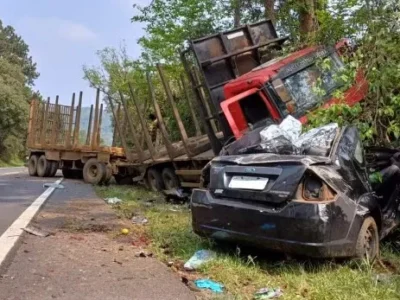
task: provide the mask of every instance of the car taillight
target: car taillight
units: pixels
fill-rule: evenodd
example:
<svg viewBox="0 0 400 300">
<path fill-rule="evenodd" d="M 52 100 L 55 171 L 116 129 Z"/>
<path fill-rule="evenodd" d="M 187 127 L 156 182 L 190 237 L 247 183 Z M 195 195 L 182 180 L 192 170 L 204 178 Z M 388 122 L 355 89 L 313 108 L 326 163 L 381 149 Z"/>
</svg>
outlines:
<svg viewBox="0 0 400 300">
<path fill-rule="evenodd" d="M 314 202 L 331 201 L 335 201 L 336 194 L 326 183 L 313 173 L 306 173 L 303 179 L 300 184 L 296 193 L 296 199 L 294 200 L 301 201 Z"/>
</svg>

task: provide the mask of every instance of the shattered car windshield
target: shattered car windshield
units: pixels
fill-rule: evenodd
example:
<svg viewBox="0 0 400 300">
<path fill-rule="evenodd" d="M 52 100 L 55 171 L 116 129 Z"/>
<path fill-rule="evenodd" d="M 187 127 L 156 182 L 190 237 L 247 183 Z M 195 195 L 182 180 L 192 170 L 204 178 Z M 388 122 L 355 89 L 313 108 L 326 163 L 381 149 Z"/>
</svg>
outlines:
<svg viewBox="0 0 400 300">
<path fill-rule="evenodd" d="M 296 112 L 300 114 L 312 108 L 332 93 L 335 89 L 339 88 L 342 84 L 338 79 L 338 74 L 343 65 L 338 55 L 335 53 L 324 60 L 323 65 L 316 63 L 290 76 L 283 80 L 285 86 L 290 93 L 296 104 Z M 317 85 L 318 91 L 314 90 Z M 320 83 L 318 83 L 318 79 L 320 79 Z"/>
</svg>

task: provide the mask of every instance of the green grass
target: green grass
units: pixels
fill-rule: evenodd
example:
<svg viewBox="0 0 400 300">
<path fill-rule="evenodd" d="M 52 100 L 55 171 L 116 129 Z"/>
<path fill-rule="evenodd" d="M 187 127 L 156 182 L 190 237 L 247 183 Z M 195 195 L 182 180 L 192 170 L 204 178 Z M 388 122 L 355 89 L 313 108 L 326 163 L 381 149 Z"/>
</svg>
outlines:
<svg viewBox="0 0 400 300">
<path fill-rule="evenodd" d="M 0 167 L 19 167 L 24 166 L 24 162 L 20 159 L 18 158 L 14 158 L 9 161 L 2 161 L 4 160 L 0 159 Z"/>
<path fill-rule="evenodd" d="M 150 249 L 163 261 L 175 261 L 178 265 L 189 259 L 196 250 L 203 249 L 214 249 L 218 254 L 217 259 L 206 265 L 196 273 L 196 277 L 208 277 L 224 284 L 228 295 L 233 295 L 235 299 L 253 299 L 253 295 L 256 290 L 263 287 L 282 287 L 284 294 L 283 299 L 400 299 L 400 277 L 396 275 L 400 270 L 400 253 L 396 248 L 394 239 L 382 244 L 382 259 L 391 263 L 386 270 L 377 264 L 373 266 L 367 263 L 360 264 L 350 261 L 341 262 L 308 260 L 287 260 L 280 255 L 252 250 L 236 249 L 232 247 L 218 247 L 210 241 L 198 237 L 191 230 L 190 212 L 184 204 L 179 206 L 166 203 L 160 195 L 149 192 L 141 188 L 110 186 L 112 187 L 98 187 L 97 192 L 102 197 L 117 197 L 123 200 L 122 204 L 115 206 L 117 213 L 124 217 L 130 218 L 134 214 L 144 214 L 150 222 L 145 226 L 132 226 L 131 230 L 137 233 L 146 235 L 151 241 Z M 373 279 L 377 273 L 386 273 L 393 276 L 388 282 L 378 283 Z M 154 200 L 152 205 L 146 204 L 148 200 Z"/>
</svg>

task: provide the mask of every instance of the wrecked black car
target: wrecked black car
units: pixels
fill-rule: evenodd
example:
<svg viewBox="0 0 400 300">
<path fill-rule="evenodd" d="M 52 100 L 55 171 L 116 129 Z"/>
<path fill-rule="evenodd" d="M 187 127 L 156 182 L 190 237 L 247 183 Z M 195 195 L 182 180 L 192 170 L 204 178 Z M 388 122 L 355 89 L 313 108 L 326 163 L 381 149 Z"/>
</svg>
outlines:
<svg viewBox="0 0 400 300">
<path fill-rule="evenodd" d="M 247 141 L 238 140 L 239 147 L 233 143 L 225 150 L 225 154 L 214 159 L 203 172 L 204 188 L 193 190 L 191 202 L 194 231 L 199 235 L 209 237 L 213 239 L 253 245 L 282 252 L 313 257 L 363 257 L 374 258 L 379 252 L 379 241 L 398 225 L 400 220 L 399 208 L 400 158 L 397 150 L 381 148 L 364 148 L 357 129 L 353 127 L 340 128 L 328 125 L 319 134 L 317 130 L 296 147 L 282 141 L 282 137 L 273 140 L 279 143 L 261 143 L 252 132 Z M 262 139 L 263 130 L 256 133 Z M 255 146 L 248 146 L 256 141 L 260 143 Z"/>
</svg>

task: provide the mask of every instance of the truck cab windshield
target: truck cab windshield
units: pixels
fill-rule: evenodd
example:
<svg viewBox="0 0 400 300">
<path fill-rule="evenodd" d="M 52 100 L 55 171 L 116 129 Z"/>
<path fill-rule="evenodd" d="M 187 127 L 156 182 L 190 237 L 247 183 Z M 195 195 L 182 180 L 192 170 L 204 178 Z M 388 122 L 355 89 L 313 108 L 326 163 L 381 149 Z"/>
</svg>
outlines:
<svg viewBox="0 0 400 300">
<path fill-rule="evenodd" d="M 295 103 L 296 109 L 296 115 L 303 115 L 308 110 L 314 107 L 319 103 L 331 96 L 331 93 L 342 86 L 343 84 L 338 78 L 339 72 L 343 66 L 343 64 L 338 55 L 335 53 L 326 58 L 321 62 L 317 62 L 288 77 L 283 80 L 284 85 L 290 94 Z"/>
</svg>

